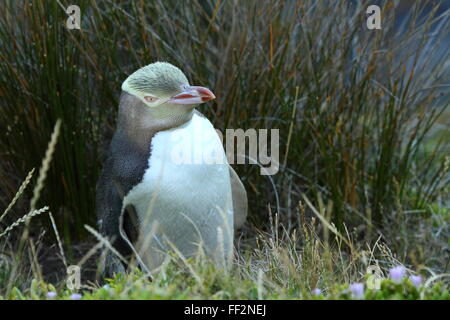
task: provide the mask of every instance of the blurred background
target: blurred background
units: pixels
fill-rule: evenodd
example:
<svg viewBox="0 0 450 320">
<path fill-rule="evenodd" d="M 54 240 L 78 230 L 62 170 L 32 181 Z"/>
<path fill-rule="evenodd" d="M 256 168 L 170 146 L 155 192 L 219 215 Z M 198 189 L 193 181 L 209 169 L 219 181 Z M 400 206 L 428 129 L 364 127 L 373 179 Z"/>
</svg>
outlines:
<svg viewBox="0 0 450 320">
<path fill-rule="evenodd" d="M 0 213 L 7 207 L 30 170 L 40 167 L 57 118 L 62 120 L 60 136 L 38 205 L 48 205 L 66 246 L 90 240 L 83 225 L 95 226 L 95 187 L 107 147 L 114 131 L 121 85 L 128 75 L 137 69 L 157 60 L 170 62 L 183 70 L 191 82 L 212 88 L 218 99 L 199 108 L 219 130 L 237 128 L 280 129 L 280 171 L 272 177 L 261 176 L 257 165 L 234 165 L 247 190 L 250 203 L 249 221 L 239 236 L 252 238 L 256 230 L 270 230 L 271 215 L 276 213 L 280 228 L 291 231 L 300 226 L 299 208 L 306 208 L 307 218 L 312 214 L 304 202 L 304 194 L 341 232 L 348 232 L 356 239 L 375 241 L 380 237 L 405 259 L 446 269 L 448 261 L 449 160 L 450 6 L 449 1 L 224 1 L 216 0 L 176 1 L 80 1 L 4 0 L 0 17 Z M 28 189 L 0 224 L 3 229 L 28 212 L 33 188 Z M 81 8 L 81 30 L 66 29 L 66 8 L 74 3 Z M 381 30 L 368 30 L 366 8 L 370 3 L 381 6 Z M 50 227 L 50 219 L 45 215 L 31 223 L 31 231 Z M 50 243 L 55 236 L 48 231 Z"/>
</svg>

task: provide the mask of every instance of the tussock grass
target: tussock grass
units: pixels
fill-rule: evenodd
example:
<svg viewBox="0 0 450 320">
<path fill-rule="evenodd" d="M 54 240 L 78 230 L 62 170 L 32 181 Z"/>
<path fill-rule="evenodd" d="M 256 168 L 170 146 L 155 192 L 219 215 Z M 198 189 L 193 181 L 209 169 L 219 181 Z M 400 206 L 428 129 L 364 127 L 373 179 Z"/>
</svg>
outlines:
<svg viewBox="0 0 450 320">
<path fill-rule="evenodd" d="M 124 2 L 120 5 L 110 1 L 81 3 L 82 31 L 70 31 L 65 28 L 64 2 L 7 1 L 0 19 L 1 27 L 0 41 L 5 44 L 1 52 L 2 113 L 0 123 L 8 132 L 1 137 L 2 153 L 2 203 L 7 206 L 19 179 L 39 163 L 46 139 L 57 117 L 65 123 L 43 202 L 53 204 L 56 223 L 63 231 L 66 242 L 84 235 L 84 223 L 94 223 L 94 188 L 101 165 L 104 142 L 112 135 L 121 83 L 135 69 L 156 60 L 166 60 L 181 67 L 192 82 L 212 87 L 218 99 L 201 109 L 218 128 L 281 128 L 283 166 L 274 179 L 277 188 L 282 195 L 279 215 L 290 228 L 293 208 L 303 192 L 313 196 L 320 191 L 324 198 L 332 200 L 334 208 L 332 219 L 338 228 L 358 216 L 380 227 L 385 216 L 394 211 L 396 198 L 408 208 L 424 210 L 444 192 L 448 182 L 442 152 L 446 140 L 440 142 L 431 150 L 425 150 L 425 139 L 448 104 L 449 56 L 439 48 L 448 35 L 449 16 L 435 7 L 423 18 L 426 3 L 416 3 L 402 28 L 395 27 L 394 7 L 388 4 L 383 9 L 383 30 L 370 31 L 365 28 L 365 5 L 350 6 L 322 1 L 283 2 L 273 0 L 264 2 L 252 1 L 238 5 L 231 2 Z M 266 224 L 265 202 L 256 200 L 262 197 L 272 202 L 273 192 L 267 179 L 256 174 L 256 166 L 236 166 L 249 189 L 253 211 L 251 216 Z"/>
</svg>

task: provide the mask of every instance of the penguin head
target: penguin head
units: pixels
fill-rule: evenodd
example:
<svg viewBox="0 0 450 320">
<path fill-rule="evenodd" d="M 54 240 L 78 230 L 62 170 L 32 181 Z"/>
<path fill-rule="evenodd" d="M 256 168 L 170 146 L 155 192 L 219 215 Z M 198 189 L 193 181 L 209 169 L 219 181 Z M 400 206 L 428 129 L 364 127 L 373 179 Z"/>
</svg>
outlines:
<svg viewBox="0 0 450 320">
<path fill-rule="evenodd" d="M 182 71 L 178 68 L 166 62 L 155 62 L 139 69 L 133 73 L 126 79 L 122 85 L 122 90 L 137 97 L 148 107 L 152 109 L 164 109 L 169 114 L 183 112 L 190 112 L 197 105 L 215 99 L 214 95 L 208 88 L 196 86 L 190 86 L 188 80 Z"/>
</svg>

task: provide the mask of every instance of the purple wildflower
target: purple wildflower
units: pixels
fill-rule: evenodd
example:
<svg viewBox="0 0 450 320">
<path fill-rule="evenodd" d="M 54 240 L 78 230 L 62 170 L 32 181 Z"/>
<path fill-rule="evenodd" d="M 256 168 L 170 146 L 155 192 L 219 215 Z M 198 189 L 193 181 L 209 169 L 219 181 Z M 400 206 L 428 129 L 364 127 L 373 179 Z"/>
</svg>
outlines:
<svg viewBox="0 0 450 320">
<path fill-rule="evenodd" d="M 412 275 L 408 278 L 415 287 L 420 287 L 422 281 L 422 277 L 421 276 Z"/>
<path fill-rule="evenodd" d="M 83 295 L 75 293 L 71 295 L 71 299 L 74 300 L 79 300 L 83 297 L 81 296 Z"/>
<path fill-rule="evenodd" d="M 313 290 L 312 289 L 312 294 L 315 296 L 321 295 L 322 292 L 321 289 L 317 288 Z"/>
<path fill-rule="evenodd" d="M 406 269 L 402 266 L 397 266 L 392 268 L 391 268 L 389 273 L 390 275 L 391 280 L 392 280 L 395 282 L 401 282 L 404 277 L 405 277 L 406 273 Z"/>
<path fill-rule="evenodd" d="M 48 299 L 52 299 L 56 297 L 57 295 L 57 293 L 52 291 L 49 291 L 46 295 L 46 296 Z"/>
<path fill-rule="evenodd" d="M 363 297 L 364 295 L 364 284 L 362 283 L 354 283 L 350 285 L 349 288 L 353 296 L 353 297 L 358 298 L 358 299 Z"/>
</svg>

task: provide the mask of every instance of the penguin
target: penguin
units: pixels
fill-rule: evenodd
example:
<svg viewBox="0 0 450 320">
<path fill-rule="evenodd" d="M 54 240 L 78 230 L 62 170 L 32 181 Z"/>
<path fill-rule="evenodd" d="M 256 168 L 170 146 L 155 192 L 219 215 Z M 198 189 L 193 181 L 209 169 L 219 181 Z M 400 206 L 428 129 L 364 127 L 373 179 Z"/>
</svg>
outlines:
<svg viewBox="0 0 450 320">
<path fill-rule="evenodd" d="M 222 142 L 210 121 L 195 108 L 199 105 L 216 98 L 209 88 L 190 85 L 188 79 L 180 69 L 166 62 L 155 62 L 139 69 L 130 75 L 122 84 L 117 124 L 96 189 L 96 208 L 100 233 L 109 240 L 114 250 L 108 250 L 103 267 L 103 276 L 108 277 L 125 272 L 131 257 L 135 257 L 141 269 L 151 275 L 158 271 L 168 253 L 172 251 L 187 258 L 202 252 L 220 266 L 227 267 L 232 260 L 234 231 L 245 223 L 247 212 L 247 193 L 239 177 L 227 161 Z"/>
</svg>

